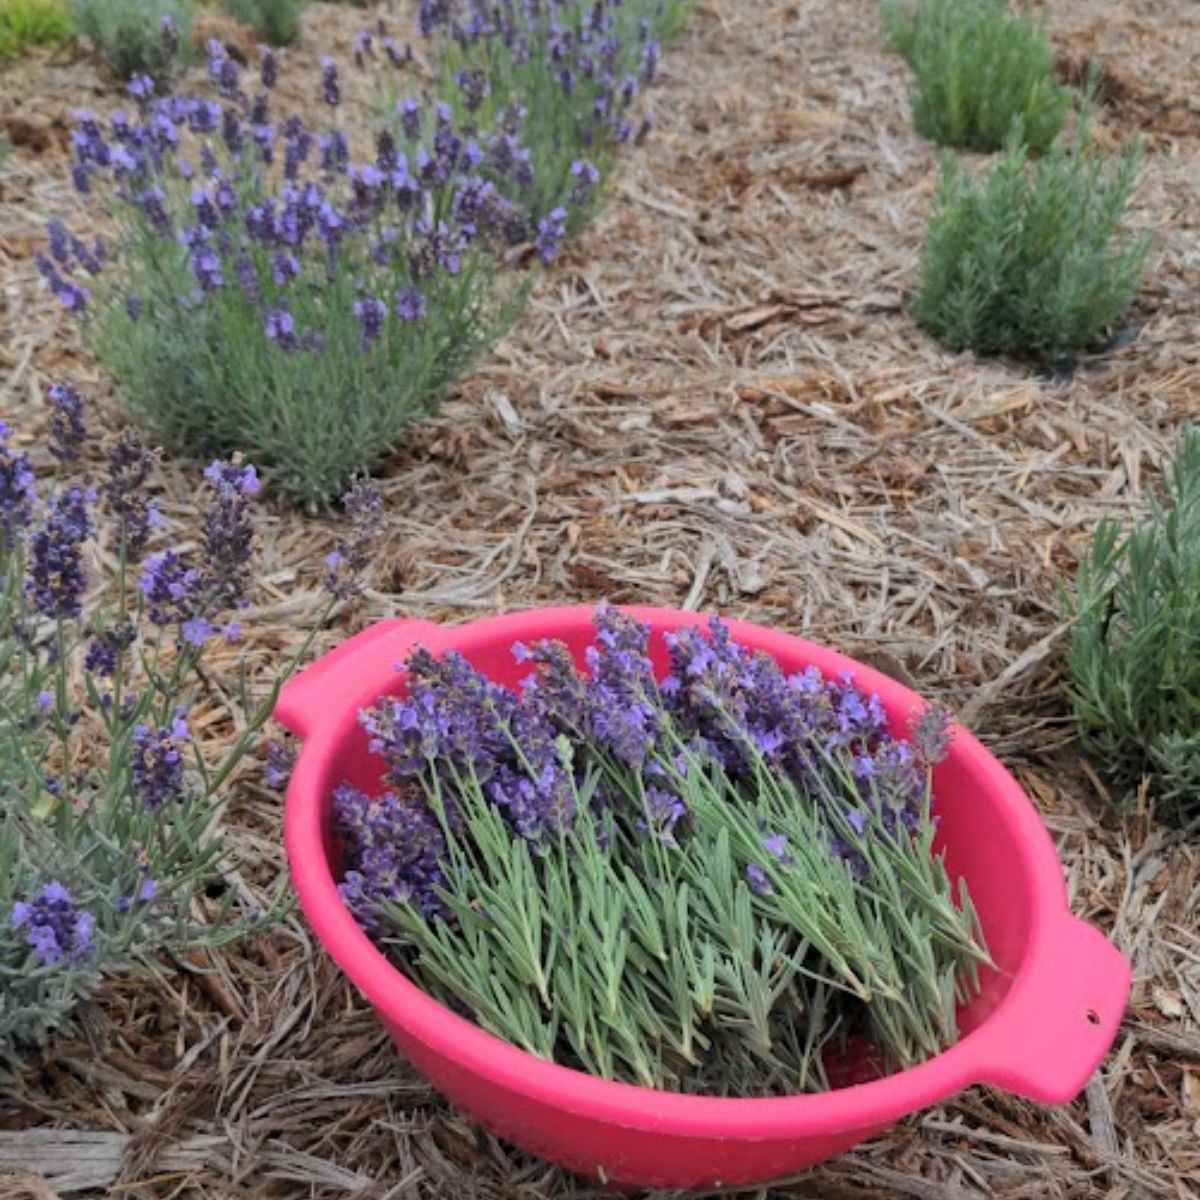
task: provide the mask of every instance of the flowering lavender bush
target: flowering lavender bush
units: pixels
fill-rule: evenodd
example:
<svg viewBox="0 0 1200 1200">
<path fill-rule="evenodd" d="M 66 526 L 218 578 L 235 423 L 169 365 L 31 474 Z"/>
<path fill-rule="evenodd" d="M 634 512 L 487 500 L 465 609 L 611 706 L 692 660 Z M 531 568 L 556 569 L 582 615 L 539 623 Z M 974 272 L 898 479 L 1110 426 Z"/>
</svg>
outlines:
<svg viewBox="0 0 1200 1200">
<path fill-rule="evenodd" d="M 491 135 L 493 161 L 507 171 L 511 159 L 528 180 L 536 219 L 550 228 L 563 221 L 579 223 L 602 175 L 606 176 L 617 144 L 645 138 L 650 120 L 636 117 L 633 106 L 641 88 L 656 79 L 662 42 L 679 32 L 693 4 L 689 0 L 424 0 L 420 1 L 419 22 L 422 33 L 436 41 L 441 75 L 436 90 L 462 120 Z M 402 122 L 407 110 L 402 100 L 397 113 Z"/>
<path fill-rule="evenodd" d="M 269 110 L 277 63 L 268 51 L 250 95 L 240 67 L 213 43 L 209 65 L 221 99 L 156 98 L 149 80 L 134 80 L 135 115 L 116 114 L 106 129 L 87 111 L 74 134 L 76 187 L 104 199 L 120 226 L 117 247 L 88 246 L 57 229 L 40 267 L 65 306 L 81 315 L 99 357 L 113 371 L 129 409 L 159 437 L 199 455 L 245 449 L 284 491 L 309 504 L 322 504 L 388 455 L 411 421 L 431 410 L 449 383 L 495 338 L 518 307 L 524 287 L 495 273 L 497 254 L 537 235 L 514 162 L 506 172 L 477 140 L 457 125 L 447 105 L 414 105 L 402 131 L 380 130 L 371 158 L 358 160 L 336 118 L 342 94 L 338 68 L 326 59 L 319 84 L 330 122 L 319 132 L 294 115 L 275 122 Z"/>
<path fill-rule="evenodd" d="M 295 659 L 284 663 L 268 697 L 254 705 L 243 690 L 237 732 L 218 756 L 193 734 L 190 713 L 205 654 L 220 642 L 234 642 L 253 567 L 252 499 L 260 485 L 254 468 L 235 461 L 214 462 L 206 473 L 207 501 L 201 543 L 194 551 L 159 547 L 157 512 L 145 489 L 152 458 L 134 434 L 126 433 L 107 449 L 105 472 L 97 487 L 37 486 L 29 458 L 14 447 L 8 428 L 0 424 L 0 1069 L 61 1024 L 104 975 L 145 961 L 159 952 L 227 941 L 248 929 L 251 918 L 237 915 L 232 856 L 221 838 L 218 801 L 224 782 L 252 748 Z M 71 464 L 86 436 L 82 400 L 73 390 L 55 387 L 51 452 Z M 94 546 L 117 563 L 110 575 L 94 565 Z M 223 883 L 224 899 L 210 902 L 204 887 Z"/>
<path fill-rule="evenodd" d="M 68 0 L 68 7 L 76 26 L 88 39 L 107 67 L 121 79 L 130 79 L 138 75 L 147 75 L 161 83 L 170 77 L 184 62 L 188 51 L 193 12 L 192 0 Z"/>
<path fill-rule="evenodd" d="M 857 1034 L 868 1036 L 883 1067 L 905 1067 L 936 1053 L 955 1038 L 955 1004 L 971 991 L 977 964 L 986 961 L 969 898 L 934 854 L 930 767 L 947 749 L 946 715 L 930 709 L 916 722 L 911 743 L 890 737 L 879 701 L 813 670 L 788 679 L 773 660 L 737 645 L 722 622 L 668 636 L 671 674 L 657 683 L 648 656 L 649 628 L 603 606 L 586 676 L 558 642 L 513 648 L 532 670 L 519 694 L 497 686 L 452 653 L 439 660 L 418 649 L 409 660 L 407 697 L 387 700 L 361 715 L 374 752 L 386 760 L 386 793 L 374 800 L 346 785 L 335 796 L 335 813 L 346 848 L 341 895 L 362 924 L 428 992 L 525 1050 L 605 1076 L 657 1087 L 728 1094 L 785 1093 L 830 1086 L 822 1051 Z"/>
</svg>

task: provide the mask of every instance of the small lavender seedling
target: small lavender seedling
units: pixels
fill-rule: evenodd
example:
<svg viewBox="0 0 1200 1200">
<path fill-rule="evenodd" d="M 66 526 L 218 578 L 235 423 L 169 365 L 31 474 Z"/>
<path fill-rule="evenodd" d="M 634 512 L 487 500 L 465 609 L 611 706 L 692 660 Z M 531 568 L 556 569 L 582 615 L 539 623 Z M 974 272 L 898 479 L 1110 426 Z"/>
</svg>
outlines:
<svg viewBox="0 0 1200 1200">
<path fill-rule="evenodd" d="M 1121 235 L 1140 159 L 1139 143 L 1114 159 L 1091 144 L 1085 112 L 1070 147 L 1057 146 L 1033 164 L 1016 135 L 998 165 L 980 182 L 947 157 L 922 251 L 920 284 L 912 308 L 917 321 L 955 351 L 971 349 L 981 354 L 1009 354 L 1056 363 L 1096 344 L 1133 302 L 1150 237 Z"/>
<path fill-rule="evenodd" d="M 1029 152 L 1036 154 L 1046 150 L 1062 128 L 1071 105 L 1071 90 L 1057 81 L 1050 42 L 1043 23 L 1026 11 L 1010 12 L 1007 0 L 917 0 L 915 6 L 905 0 L 891 0 L 882 7 L 887 45 L 906 59 L 916 76 L 912 100 L 913 122 L 921 134 L 943 145 L 981 151 L 1001 150 L 1016 127 Z"/>
<path fill-rule="evenodd" d="M 1123 798 L 1131 798 L 1145 779 L 1166 813 L 1186 819 L 1200 811 L 1200 573 L 1200 428 L 1188 427 L 1181 433 L 1167 475 L 1166 502 L 1152 501 L 1149 520 L 1127 534 L 1114 519 L 1100 522 L 1080 567 L 1068 611 L 1074 622 L 1066 658 L 1068 692 L 1083 744 Z"/>
</svg>

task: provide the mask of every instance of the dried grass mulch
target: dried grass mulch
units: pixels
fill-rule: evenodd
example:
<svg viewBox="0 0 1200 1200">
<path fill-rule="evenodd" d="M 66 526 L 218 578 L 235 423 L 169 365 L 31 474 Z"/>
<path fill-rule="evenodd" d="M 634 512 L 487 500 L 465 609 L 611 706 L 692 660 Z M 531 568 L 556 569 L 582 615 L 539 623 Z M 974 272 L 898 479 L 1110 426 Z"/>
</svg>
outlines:
<svg viewBox="0 0 1200 1200">
<path fill-rule="evenodd" d="M 1140 808 L 1121 820 L 1072 744 L 1059 689 L 1063 635 L 1058 593 L 1099 515 L 1139 513 L 1179 421 L 1200 414 L 1200 113 L 1193 65 L 1200 56 L 1200 9 L 1190 0 L 1135 6 L 1060 0 L 1053 29 L 1064 75 L 1103 69 L 1102 136 L 1116 144 L 1140 131 L 1149 147 L 1133 220 L 1157 233 L 1141 302 L 1110 348 L 1063 377 L 941 352 L 906 315 L 938 153 L 910 131 L 904 65 L 881 54 L 873 5 L 856 0 L 705 0 L 653 97 L 659 132 L 624 168 L 604 215 L 543 279 L 520 326 L 398 458 L 383 484 L 393 516 L 372 593 L 340 618 L 336 637 L 396 612 L 456 621 L 516 606 L 601 598 L 714 608 L 828 641 L 953 704 L 1011 766 L 1043 811 L 1065 862 L 1074 909 L 1107 929 L 1135 964 L 1134 999 L 1112 1054 L 1078 1102 L 1053 1110 L 980 1088 L 912 1118 L 851 1154 L 760 1195 L 846 1200 L 1135 1200 L 1200 1196 L 1200 853 Z M 450 1111 L 403 1063 L 296 918 L 274 935 L 220 956 L 108 985 L 79 1033 L 36 1064 L 0 1105 L 0 1197 L 399 1197 L 559 1200 L 596 1194 L 584 1183 L 505 1147 Z M 62 376 L 108 395 L 71 328 L 37 286 L 31 258 L 48 215 L 74 211 L 62 164 L 70 107 L 113 104 L 112 87 L 76 56 L 63 52 L 13 68 L 0 81 L 0 122 L 17 146 L 0 180 L 0 411 L 23 430 L 39 426 L 45 382 Z M 334 533 L 328 525 L 276 508 L 266 516 L 264 603 L 246 618 L 248 663 L 266 666 L 320 606 L 314 568 Z M 247 857 L 241 887 L 267 893 L 280 877 L 279 802 L 250 771 L 241 779 L 227 822 Z M 284 83 L 299 96 L 328 43 L 345 59 L 359 14 L 317 4 Z M 175 531 L 190 528 L 194 470 L 169 462 L 160 474 Z M 218 691 L 209 700 L 215 737 L 229 722 Z"/>
</svg>

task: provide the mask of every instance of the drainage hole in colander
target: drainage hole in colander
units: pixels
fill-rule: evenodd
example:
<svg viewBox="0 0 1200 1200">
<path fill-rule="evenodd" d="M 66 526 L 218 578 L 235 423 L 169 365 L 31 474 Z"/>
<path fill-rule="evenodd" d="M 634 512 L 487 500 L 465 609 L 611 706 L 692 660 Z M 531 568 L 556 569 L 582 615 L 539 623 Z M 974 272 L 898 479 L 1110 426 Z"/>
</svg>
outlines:
<svg viewBox="0 0 1200 1200">
<path fill-rule="evenodd" d="M 1101 1019 L 1099 1014 L 1093 1008 L 1086 1011 L 1086 1018 L 1091 1025 L 1099 1025 Z"/>
</svg>

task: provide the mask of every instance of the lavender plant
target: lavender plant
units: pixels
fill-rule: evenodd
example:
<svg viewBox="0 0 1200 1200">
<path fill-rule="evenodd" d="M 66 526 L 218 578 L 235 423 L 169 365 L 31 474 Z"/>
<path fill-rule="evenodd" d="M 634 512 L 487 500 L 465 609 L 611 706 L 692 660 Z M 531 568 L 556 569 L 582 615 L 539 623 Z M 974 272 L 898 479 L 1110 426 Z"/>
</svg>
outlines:
<svg viewBox="0 0 1200 1200">
<path fill-rule="evenodd" d="M 1122 795 L 1130 796 L 1146 780 L 1166 813 L 1186 819 L 1200 813 L 1200 569 L 1200 428 L 1188 427 L 1181 433 L 1167 476 L 1168 503 L 1153 503 L 1148 521 L 1126 534 L 1115 520 L 1102 520 L 1079 569 L 1069 612 L 1074 621 L 1066 661 L 1069 693 L 1083 743 Z"/>
<path fill-rule="evenodd" d="M 330 120 L 325 130 L 313 129 L 296 115 L 274 122 L 269 105 L 277 61 L 267 52 L 252 96 L 236 63 L 214 42 L 209 65 L 221 99 L 156 98 L 149 80 L 134 80 L 137 115 L 116 114 L 107 129 L 85 111 L 74 134 L 76 187 L 101 198 L 119 225 L 117 245 L 110 251 L 62 235 L 40 259 L 43 272 L 65 306 L 79 314 L 99 357 L 114 373 L 129 410 L 157 436 L 195 455 L 246 450 L 283 491 L 312 506 L 324 503 L 391 454 L 412 421 L 430 412 L 449 384 L 505 328 L 524 296 L 523 283 L 497 274 L 497 258 L 509 245 L 532 240 L 536 230 L 516 162 L 483 174 L 490 150 L 457 125 L 448 105 L 414 105 L 400 134 L 381 129 L 371 159 L 356 159 L 347 134 L 337 123 L 342 88 L 336 63 L 325 60 L 319 86 Z M 550 258 L 557 243 L 551 230 L 541 237 L 542 257 Z"/>
<path fill-rule="evenodd" d="M 237 860 L 221 835 L 220 816 L 223 786 L 254 747 L 280 687 L 308 646 L 281 663 L 267 696 L 256 703 L 242 682 L 236 733 L 219 752 L 193 731 L 192 714 L 198 701 L 205 657 L 219 642 L 235 643 L 253 571 L 254 532 L 251 505 L 260 483 L 253 466 L 221 460 L 208 467 L 202 539 L 195 549 L 161 547 L 157 509 L 146 488 L 152 457 L 132 431 L 109 445 L 102 479 L 94 489 L 66 481 L 39 487 L 28 455 L 15 449 L 8 428 L 0 424 L 0 1070 L 66 1022 L 105 975 L 150 962 L 161 952 L 224 944 L 256 924 L 238 896 Z M 69 388 L 52 388 L 51 453 L 73 471 L 86 434 L 81 397 Z M 100 570 L 100 559 L 116 561 L 112 572 Z M 207 899 L 213 886 L 224 892 L 221 900 Z"/>
<path fill-rule="evenodd" d="M 825 1052 L 865 1034 L 883 1068 L 911 1066 L 955 1040 L 955 1004 L 970 994 L 985 954 L 966 888 L 952 882 L 932 847 L 935 827 L 929 769 L 947 748 L 946 714 L 932 709 L 919 717 L 910 743 L 889 736 L 878 700 L 811 670 L 788 679 L 773 660 L 740 647 L 720 621 L 668 637 L 671 672 L 660 684 L 650 666 L 648 627 L 602 606 L 585 676 L 562 644 L 516 645 L 513 652 L 532 669 L 519 694 L 490 682 L 458 656 L 415 652 L 408 662 L 407 694 L 362 713 L 372 750 L 386 762 L 386 794 L 373 799 L 346 785 L 335 796 L 336 819 L 346 847 L 341 895 L 362 924 L 425 990 L 507 1040 L 536 1055 L 646 1086 L 722 1094 L 786 1093 L 829 1087 Z"/>
<path fill-rule="evenodd" d="M 916 320 L 953 350 L 972 349 L 981 354 L 1010 354 L 1057 363 L 1094 345 L 1134 301 L 1150 236 L 1127 236 L 1122 228 L 1137 174 L 1140 144 L 1114 157 L 1100 152 L 1091 140 L 1085 110 L 1069 147 L 1058 144 L 1032 165 L 1018 134 L 1013 136 L 1002 159 L 986 178 L 976 181 L 947 157 L 922 251 L 920 284 L 912 306 Z"/>
<path fill-rule="evenodd" d="M 1032 154 L 1044 152 L 1062 129 L 1071 105 L 1071 91 L 1056 80 L 1052 48 L 1043 21 L 1026 11 L 1011 11 L 1006 0 L 919 0 L 914 4 L 892 0 L 883 5 L 884 32 L 889 48 L 901 54 L 914 71 L 913 118 L 917 131 L 940 144 L 982 151 L 1001 150 L 1014 129 Z"/>
<path fill-rule="evenodd" d="M 164 84 L 186 62 L 193 16 L 192 0 L 66 0 L 75 25 L 88 39 L 107 67 L 121 79 L 130 79 L 143 74 Z"/>
<path fill-rule="evenodd" d="M 678 33 L 691 10 L 693 0 L 502 0 L 494 5 L 483 0 L 422 0 L 418 16 L 422 33 L 433 40 L 440 65 L 437 95 L 452 106 L 458 118 L 489 137 L 489 168 L 502 174 L 515 168 L 529 184 L 532 210 L 543 229 L 552 230 L 564 221 L 573 228 L 583 220 L 602 176 L 607 177 L 618 144 L 642 141 L 651 126 L 648 118 L 635 115 L 638 92 L 657 77 L 662 43 Z M 403 124 L 410 102 L 403 99 L 396 109 Z"/>
<path fill-rule="evenodd" d="M 235 19 L 252 28 L 265 43 L 274 46 L 287 45 L 294 41 L 299 32 L 301 14 L 308 0 L 225 0 L 225 8 Z"/>
</svg>

